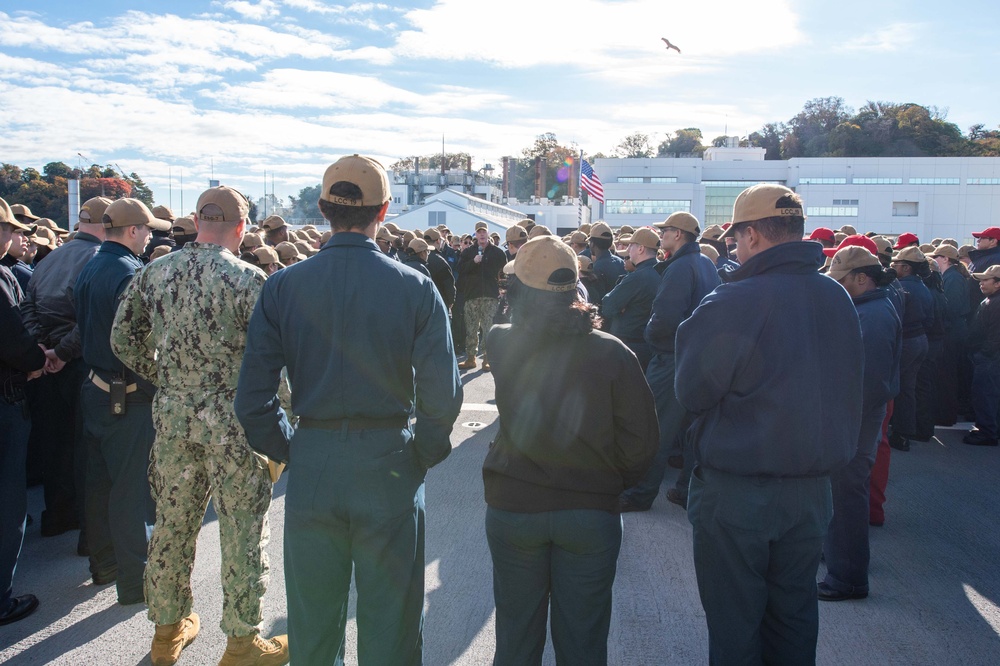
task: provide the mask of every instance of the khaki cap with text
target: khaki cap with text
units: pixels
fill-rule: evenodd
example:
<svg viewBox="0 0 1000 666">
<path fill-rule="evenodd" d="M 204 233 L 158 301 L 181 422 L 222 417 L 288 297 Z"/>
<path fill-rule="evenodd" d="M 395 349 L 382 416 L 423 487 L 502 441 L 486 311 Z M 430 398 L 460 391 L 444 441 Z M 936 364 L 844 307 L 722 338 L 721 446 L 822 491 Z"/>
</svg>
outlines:
<svg viewBox="0 0 1000 666">
<path fill-rule="evenodd" d="M 732 224 L 720 238 L 724 239 L 734 236 L 736 225 L 774 217 L 794 217 L 805 218 L 801 204 L 779 207 L 778 202 L 787 197 L 794 197 L 795 193 L 790 189 L 782 185 L 761 183 L 748 188 L 741 192 L 734 203 Z"/>
<path fill-rule="evenodd" d="M 377 161 L 369 157 L 356 154 L 343 157 L 327 168 L 324 174 L 320 199 L 336 204 L 348 206 L 381 206 L 391 198 L 390 187 L 384 167 Z M 362 194 L 361 198 L 349 198 L 330 194 L 331 188 L 336 184 L 343 182 L 357 185 Z"/>
<path fill-rule="evenodd" d="M 204 191 L 199 197 L 196 208 L 198 219 L 203 222 L 229 222 L 233 223 L 247 219 L 249 212 L 249 203 L 245 197 L 236 190 L 225 186 L 217 186 Z M 206 213 L 205 206 L 213 206 Z"/>
</svg>

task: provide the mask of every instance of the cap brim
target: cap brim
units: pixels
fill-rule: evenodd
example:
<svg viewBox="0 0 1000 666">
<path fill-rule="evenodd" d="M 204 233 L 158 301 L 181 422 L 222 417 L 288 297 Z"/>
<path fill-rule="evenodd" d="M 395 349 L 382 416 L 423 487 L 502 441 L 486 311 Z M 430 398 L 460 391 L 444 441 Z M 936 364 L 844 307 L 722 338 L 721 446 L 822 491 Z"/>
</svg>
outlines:
<svg viewBox="0 0 1000 666">
<path fill-rule="evenodd" d="M 718 239 L 719 241 L 723 241 L 729 238 L 734 237 L 736 226 L 737 225 L 733 224 L 720 235 Z"/>
<path fill-rule="evenodd" d="M 515 260 L 513 260 L 505 264 L 503 268 L 503 272 L 508 275 L 515 274 Z"/>
<path fill-rule="evenodd" d="M 835 255 L 839 248 L 824 248 L 823 251 L 824 255 L 831 258 Z"/>
<path fill-rule="evenodd" d="M 37 229 L 37 225 L 33 226 L 26 225 L 20 222 L 13 218 L 12 218 L 7 222 L 16 229 L 21 231 L 26 232 L 30 235 L 34 233 Z"/>
<path fill-rule="evenodd" d="M 159 231 L 170 231 L 172 227 L 172 223 L 168 221 L 156 218 L 152 218 L 147 224 L 151 229 Z"/>
</svg>

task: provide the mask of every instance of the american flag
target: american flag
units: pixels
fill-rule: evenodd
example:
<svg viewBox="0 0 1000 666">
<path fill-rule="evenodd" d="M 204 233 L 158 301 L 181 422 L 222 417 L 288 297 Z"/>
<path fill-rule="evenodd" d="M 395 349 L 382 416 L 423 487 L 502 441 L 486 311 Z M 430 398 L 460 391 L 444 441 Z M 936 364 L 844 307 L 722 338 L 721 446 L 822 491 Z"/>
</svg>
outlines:
<svg viewBox="0 0 1000 666">
<path fill-rule="evenodd" d="M 604 202 L 604 190 L 600 179 L 591 166 L 586 160 L 582 160 L 580 172 L 580 181 L 582 189 L 599 202 Z"/>
</svg>

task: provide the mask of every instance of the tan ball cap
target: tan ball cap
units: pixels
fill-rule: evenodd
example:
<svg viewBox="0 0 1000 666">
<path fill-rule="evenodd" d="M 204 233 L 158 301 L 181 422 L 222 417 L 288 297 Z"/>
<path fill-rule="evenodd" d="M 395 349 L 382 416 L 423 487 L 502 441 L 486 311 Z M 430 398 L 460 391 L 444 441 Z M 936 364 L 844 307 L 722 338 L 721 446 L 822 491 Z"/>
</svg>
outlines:
<svg viewBox="0 0 1000 666">
<path fill-rule="evenodd" d="M 605 239 L 610 241 L 614 239 L 614 237 L 611 229 L 605 222 L 596 222 L 591 227 L 589 234 L 590 239 L 600 238 Z"/>
<path fill-rule="evenodd" d="M 719 252 L 712 246 L 707 244 L 700 244 L 700 250 L 702 254 L 710 259 L 714 263 L 718 260 L 719 256 Z"/>
<path fill-rule="evenodd" d="M 86 201 L 81 207 L 79 215 L 79 222 L 82 224 L 101 224 L 105 211 L 112 202 L 109 198 L 103 197 L 95 197 Z"/>
<path fill-rule="evenodd" d="M 894 260 L 915 263 L 922 263 L 926 262 L 926 257 L 922 251 L 917 247 L 913 246 L 908 246 L 895 253 Z"/>
<path fill-rule="evenodd" d="M 506 243 L 524 241 L 528 241 L 528 233 L 525 228 L 519 225 L 511 226 L 506 230 L 505 239 Z"/>
<path fill-rule="evenodd" d="M 155 260 L 167 255 L 171 252 L 171 247 L 167 245 L 159 245 L 154 249 L 150 255 L 150 261 L 155 261 Z"/>
<path fill-rule="evenodd" d="M 774 217 L 805 217 L 801 205 L 779 207 L 777 202 L 786 197 L 792 197 L 796 194 L 787 187 L 775 184 L 757 184 L 741 192 L 734 203 L 732 225 L 721 238 L 731 237 L 735 232 L 736 225 Z"/>
<path fill-rule="evenodd" d="M 153 208 L 151 212 L 155 218 L 168 221 L 175 221 L 175 216 L 171 209 L 165 206 L 159 205 Z"/>
<path fill-rule="evenodd" d="M 711 225 L 702 232 L 701 239 L 714 240 L 719 240 L 722 236 L 725 230 L 719 225 Z"/>
<path fill-rule="evenodd" d="M 428 251 L 429 247 L 426 241 L 420 238 L 415 238 L 409 242 L 408 247 L 409 249 L 418 254 L 423 252 Z"/>
<path fill-rule="evenodd" d="M 699 222 L 697 218 L 690 213 L 683 211 L 678 211 L 673 213 L 662 222 L 652 225 L 660 229 L 670 227 L 682 230 L 697 236 L 699 233 Z"/>
<path fill-rule="evenodd" d="M 381 206 L 390 199 L 390 186 L 385 169 L 379 162 L 371 158 L 356 154 L 343 157 L 328 167 L 324 174 L 320 199 L 336 204 L 348 206 Z M 353 183 L 363 192 L 361 198 L 352 198 L 330 195 L 332 186 L 341 182 Z"/>
<path fill-rule="evenodd" d="M 30 241 L 35 243 L 37 245 L 47 247 L 53 250 L 57 245 L 57 238 L 55 233 L 50 229 L 43 227 L 39 227 L 34 234 L 30 237 Z"/>
<path fill-rule="evenodd" d="M 1000 279 L 1000 265 L 995 265 L 988 268 L 986 271 L 978 273 L 973 273 L 972 276 L 978 281 L 989 279 Z"/>
<path fill-rule="evenodd" d="M 513 263 L 513 270 L 518 279 L 528 287 L 549 292 L 560 292 L 575 291 L 580 269 L 577 256 L 570 247 L 554 236 L 541 236 L 527 242 L 519 251 Z"/>
<path fill-rule="evenodd" d="M 280 215 L 270 215 L 262 223 L 262 228 L 269 231 L 275 230 L 286 226 L 286 222 Z"/>
<path fill-rule="evenodd" d="M 300 257 L 300 252 L 296 246 L 290 242 L 284 241 L 276 245 L 274 249 L 278 255 L 281 262 L 286 264 L 286 265 Z"/>
<path fill-rule="evenodd" d="M 249 201 L 237 190 L 224 186 L 210 188 L 202 193 L 197 201 L 196 212 L 199 220 L 205 222 L 229 222 L 233 223 L 247 219 L 249 212 Z M 206 211 L 206 206 L 213 206 Z"/>
<path fill-rule="evenodd" d="M 262 267 L 274 263 L 278 263 L 280 259 L 276 251 L 272 248 L 268 246 L 262 246 L 252 250 Z"/>
<path fill-rule="evenodd" d="M 155 218 L 146 204 L 139 200 L 131 198 L 125 198 L 114 201 L 106 210 L 102 218 L 103 227 L 108 228 L 122 228 L 132 226 L 147 226 L 154 230 L 169 231 L 171 226 L 168 221 Z"/>
<path fill-rule="evenodd" d="M 49 218 L 38 218 L 35 226 L 47 228 L 53 231 L 55 234 L 64 236 L 70 233 L 68 229 L 60 228 L 54 221 Z"/>
<path fill-rule="evenodd" d="M 41 219 L 32 213 L 29 207 L 23 204 L 15 204 L 9 207 L 11 212 L 15 215 L 20 215 L 25 217 L 31 220 L 36 220 Z"/>
<path fill-rule="evenodd" d="M 959 260 L 959 252 L 957 248 L 952 246 L 949 244 L 941 244 L 929 254 L 932 257 L 943 257 L 954 260 Z"/>
<path fill-rule="evenodd" d="M 549 236 L 553 235 L 551 231 L 546 225 L 541 225 L 535 224 L 528 233 L 528 239 L 530 240 L 536 238 L 540 236 Z"/>
<path fill-rule="evenodd" d="M 436 228 L 433 227 L 426 230 L 423 235 L 426 241 L 435 243 L 439 241 L 441 237 L 441 232 Z"/>
<path fill-rule="evenodd" d="M 246 233 L 243 237 L 241 245 L 248 250 L 254 249 L 263 245 L 263 241 L 260 236 L 254 233 Z"/>
<path fill-rule="evenodd" d="M 26 232 L 33 233 L 36 228 L 23 224 L 16 220 L 11 208 L 4 199 L 0 198 L 0 222 L 8 224 L 21 231 Z"/>
<path fill-rule="evenodd" d="M 581 231 L 576 231 L 571 234 L 570 238 L 570 242 L 574 244 L 587 244 L 588 238 L 587 234 Z"/>
<path fill-rule="evenodd" d="M 393 241 L 397 238 L 386 226 L 381 226 L 376 234 L 376 240 L 380 240 L 391 243 Z"/>
<path fill-rule="evenodd" d="M 839 281 L 848 275 L 851 271 L 868 266 L 881 266 L 878 258 L 867 249 L 860 246 L 846 246 L 836 252 L 832 259 L 827 274 L 834 279 Z"/>
<path fill-rule="evenodd" d="M 629 244 L 636 244 L 651 249 L 656 249 L 659 244 L 659 239 L 657 234 L 651 229 L 644 227 L 637 230 L 633 233 L 628 241 Z"/>
<path fill-rule="evenodd" d="M 172 230 L 175 235 L 197 235 L 197 230 L 193 218 L 187 216 L 175 218 Z"/>
</svg>

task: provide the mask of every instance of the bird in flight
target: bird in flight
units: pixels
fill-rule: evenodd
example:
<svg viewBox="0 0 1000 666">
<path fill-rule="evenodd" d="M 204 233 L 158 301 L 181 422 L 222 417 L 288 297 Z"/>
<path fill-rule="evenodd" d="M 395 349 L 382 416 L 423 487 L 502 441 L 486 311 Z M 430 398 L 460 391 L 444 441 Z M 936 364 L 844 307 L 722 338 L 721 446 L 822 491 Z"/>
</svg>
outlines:
<svg viewBox="0 0 1000 666">
<path fill-rule="evenodd" d="M 677 46 L 676 46 L 672 44 L 669 40 L 665 38 L 661 38 L 664 43 L 666 44 L 666 48 L 667 50 L 671 49 L 676 50 L 680 55 L 681 51 Z"/>
</svg>

